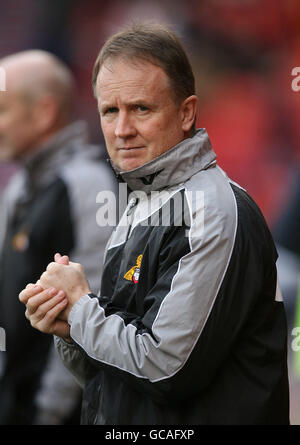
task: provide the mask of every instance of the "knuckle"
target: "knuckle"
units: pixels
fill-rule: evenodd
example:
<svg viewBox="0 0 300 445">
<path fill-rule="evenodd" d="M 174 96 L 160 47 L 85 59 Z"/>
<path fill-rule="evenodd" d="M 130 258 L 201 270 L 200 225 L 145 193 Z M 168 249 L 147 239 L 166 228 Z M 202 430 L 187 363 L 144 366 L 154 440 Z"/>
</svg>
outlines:
<svg viewBox="0 0 300 445">
<path fill-rule="evenodd" d="M 56 263 L 53 262 L 49 263 L 46 269 L 46 271 L 50 272 L 55 268 L 55 264 Z"/>
<path fill-rule="evenodd" d="M 29 300 L 31 299 L 29 299 L 26 306 L 27 306 L 27 308 L 26 312 L 29 314 L 34 310 L 34 306 L 32 302 Z"/>
<path fill-rule="evenodd" d="M 36 320 L 32 317 L 27 318 L 29 319 L 30 323 L 33 328 L 36 328 Z"/>
<path fill-rule="evenodd" d="M 78 272 L 83 272 L 84 270 L 84 269 L 82 265 L 83 264 L 78 263 L 75 263 L 74 266 L 76 270 L 77 268 Z"/>
<path fill-rule="evenodd" d="M 40 319 L 42 318 L 43 314 L 41 309 L 39 308 L 37 308 L 35 312 L 35 318 Z"/>
<path fill-rule="evenodd" d="M 48 273 L 49 272 L 43 272 L 43 273 L 40 278 L 40 280 L 41 282 L 46 281 L 47 281 Z"/>
<path fill-rule="evenodd" d="M 24 291 L 24 290 L 20 292 L 19 295 L 19 299 L 22 303 L 25 298 Z"/>
<path fill-rule="evenodd" d="M 50 312 L 47 312 L 44 317 L 44 321 L 47 326 L 49 327 L 49 326 L 53 321 L 54 318 L 56 318 L 52 316 L 54 315 Z"/>
</svg>

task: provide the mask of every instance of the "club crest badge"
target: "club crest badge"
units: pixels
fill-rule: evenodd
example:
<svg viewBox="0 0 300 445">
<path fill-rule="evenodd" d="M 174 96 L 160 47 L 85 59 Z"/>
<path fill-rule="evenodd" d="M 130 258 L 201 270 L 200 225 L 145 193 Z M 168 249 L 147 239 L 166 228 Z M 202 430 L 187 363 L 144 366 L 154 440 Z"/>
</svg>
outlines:
<svg viewBox="0 0 300 445">
<path fill-rule="evenodd" d="M 24 230 L 22 230 L 15 234 L 12 240 L 12 246 L 14 250 L 21 252 L 23 252 L 28 248 L 29 244 L 29 238 L 28 233 Z"/>
<path fill-rule="evenodd" d="M 137 258 L 136 263 L 137 264 L 130 269 L 129 269 L 124 276 L 125 279 L 129 281 L 133 281 L 135 284 L 138 283 L 139 280 L 141 263 L 143 255 L 139 255 Z"/>
</svg>

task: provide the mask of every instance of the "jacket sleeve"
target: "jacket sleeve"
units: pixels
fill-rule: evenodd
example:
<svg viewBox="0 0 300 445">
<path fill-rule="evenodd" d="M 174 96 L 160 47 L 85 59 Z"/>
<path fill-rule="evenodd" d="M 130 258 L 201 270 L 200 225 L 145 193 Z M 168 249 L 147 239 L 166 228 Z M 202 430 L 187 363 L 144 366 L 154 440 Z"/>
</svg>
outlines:
<svg viewBox="0 0 300 445">
<path fill-rule="evenodd" d="M 60 337 L 54 336 L 54 344 L 57 352 L 66 368 L 69 370 L 74 377 L 80 387 L 83 388 L 85 381 L 85 364 L 86 358 L 83 353 L 79 350 L 75 344 L 70 344 L 66 342 L 62 339 Z"/>
<path fill-rule="evenodd" d="M 237 209 L 233 204 L 232 212 L 215 213 L 207 209 L 204 228 L 200 228 L 201 221 L 195 214 L 189 232 L 186 237 L 186 227 L 172 227 L 160 251 L 158 278 L 155 285 L 146 297 L 148 309 L 143 317 L 121 312 L 106 316 L 105 311 L 101 304 L 104 297 L 95 298 L 85 295 L 74 306 L 69 317 L 72 338 L 85 352 L 94 365 L 118 373 L 136 388 L 141 387 L 152 395 L 182 398 L 188 397 L 196 391 L 202 391 L 211 381 L 231 350 L 260 294 L 266 270 L 265 265 L 265 252 L 270 253 L 270 245 L 263 224 L 254 218 L 238 226 Z M 275 260 L 267 273 L 271 285 L 267 298 L 272 304 L 275 297 L 276 279 Z"/>
</svg>

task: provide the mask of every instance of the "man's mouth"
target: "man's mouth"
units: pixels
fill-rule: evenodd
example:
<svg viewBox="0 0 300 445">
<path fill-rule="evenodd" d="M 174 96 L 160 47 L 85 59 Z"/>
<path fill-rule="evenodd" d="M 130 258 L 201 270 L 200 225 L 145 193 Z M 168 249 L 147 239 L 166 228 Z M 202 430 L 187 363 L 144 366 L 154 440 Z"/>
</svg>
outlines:
<svg viewBox="0 0 300 445">
<path fill-rule="evenodd" d="M 137 146 L 129 147 L 123 146 L 125 147 L 119 147 L 118 150 L 123 150 L 127 151 L 138 150 L 144 148 L 144 146 Z"/>
</svg>

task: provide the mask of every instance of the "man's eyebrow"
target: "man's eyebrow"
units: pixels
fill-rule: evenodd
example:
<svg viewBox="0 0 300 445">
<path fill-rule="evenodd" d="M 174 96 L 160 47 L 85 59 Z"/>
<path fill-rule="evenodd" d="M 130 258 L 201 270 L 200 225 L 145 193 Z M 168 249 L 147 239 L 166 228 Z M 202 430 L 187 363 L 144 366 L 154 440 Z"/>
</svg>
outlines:
<svg viewBox="0 0 300 445">
<path fill-rule="evenodd" d="M 98 111 L 100 112 L 106 110 L 106 109 L 114 107 L 115 108 L 116 106 L 111 103 L 107 102 L 102 102 L 104 103 L 98 104 Z"/>
<path fill-rule="evenodd" d="M 152 107 L 156 104 L 153 104 L 153 102 L 141 97 L 136 97 L 138 98 L 131 99 L 126 102 L 125 105 L 130 107 L 138 105 L 144 105 L 148 107 Z M 99 112 L 109 108 L 118 108 L 118 105 L 117 105 L 112 102 L 101 102 L 103 103 L 99 103 L 98 108 Z"/>
</svg>

